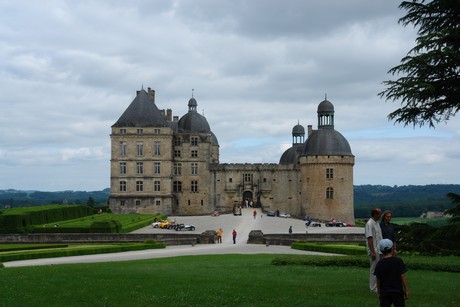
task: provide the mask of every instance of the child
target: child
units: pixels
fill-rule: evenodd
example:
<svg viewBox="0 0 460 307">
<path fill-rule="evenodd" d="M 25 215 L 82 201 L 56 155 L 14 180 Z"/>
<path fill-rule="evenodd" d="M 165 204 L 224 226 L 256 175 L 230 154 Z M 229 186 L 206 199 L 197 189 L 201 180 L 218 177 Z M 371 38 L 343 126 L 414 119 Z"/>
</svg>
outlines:
<svg viewBox="0 0 460 307">
<path fill-rule="evenodd" d="M 408 299 L 408 286 L 405 274 L 407 269 L 403 261 L 399 258 L 393 256 L 393 244 L 391 240 L 387 239 L 382 239 L 379 245 L 379 249 L 383 254 L 383 258 L 377 264 L 374 273 L 377 278 L 377 285 L 379 296 L 380 306 L 389 306 L 393 303 L 396 307 L 401 306 L 405 306 L 405 299 Z"/>
</svg>

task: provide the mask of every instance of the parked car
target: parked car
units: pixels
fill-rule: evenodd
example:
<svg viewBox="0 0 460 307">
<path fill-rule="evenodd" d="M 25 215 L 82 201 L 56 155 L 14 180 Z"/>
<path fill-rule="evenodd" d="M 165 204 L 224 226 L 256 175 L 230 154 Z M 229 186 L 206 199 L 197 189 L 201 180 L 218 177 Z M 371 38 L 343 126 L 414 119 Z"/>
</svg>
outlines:
<svg viewBox="0 0 460 307">
<path fill-rule="evenodd" d="M 195 230 L 195 226 L 193 225 L 181 224 L 177 224 L 174 229 L 177 231 L 186 230 L 193 231 Z"/>
<path fill-rule="evenodd" d="M 160 228 L 164 229 L 168 229 L 171 223 L 170 221 L 162 221 L 159 225 Z"/>
<path fill-rule="evenodd" d="M 275 215 L 275 211 L 267 211 L 266 215 L 269 216 L 274 217 Z"/>
<path fill-rule="evenodd" d="M 313 221 L 309 223 L 306 223 L 306 226 L 309 227 L 320 227 L 322 226 L 321 223 Z"/>
<path fill-rule="evenodd" d="M 346 223 L 335 221 L 337 222 L 330 221 L 332 222 L 329 222 L 325 223 L 325 226 L 328 227 L 347 227 L 347 224 Z"/>
<path fill-rule="evenodd" d="M 216 216 L 220 216 L 221 213 L 218 211 L 213 211 L 211 215 L 211 216 L 216 217 Z"/>
<path fill-rule="evenodd" d="M 154 222 L 151 224 L 153 228 L 159 228 L 161 223 L 165 222 L 163 221 L 158 221 Z"/>
<path fill-rule="evenodd" d="M 284 212 L 280 212 L 278 216 L 282 218 L 291 218 L 291 215 L 289 214 Z"/>
</svg>

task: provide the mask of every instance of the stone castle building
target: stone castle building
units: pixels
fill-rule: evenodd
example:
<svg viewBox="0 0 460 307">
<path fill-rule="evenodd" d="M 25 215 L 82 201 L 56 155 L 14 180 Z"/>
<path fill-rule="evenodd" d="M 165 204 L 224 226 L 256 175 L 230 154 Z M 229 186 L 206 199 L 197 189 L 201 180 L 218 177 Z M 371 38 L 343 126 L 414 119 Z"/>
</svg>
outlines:
<svg viewBox="0 0 460 307">
<path fill-rule="evenodd" d="M 180 118 L 172 115 L 172 109 L 160 110 L 155 103 L 155 91 L 150 88 L 137 91 L 137 95 L 111 129 L 111 148 L 110 209 L 115 213 L 163 213 L 171 215 L 206 215 L 213 211 L 232 212 L 235 208 L 249 204 L 260 207 L 265 211 L 283 211 L 297 217 L 308 215 L 315 219 L 326 220 L 334 219 L 354 223 L 353 186 L 353 174 L 354 158 L 348 142 L 334 127 L 334 108 L 331 102 L 324 100 L 318 106 L 318 127 L 316 131 L 309 125 L 306 137 L 304 127 L 298 124 L 292 129 L 292 147 L 284 151 L 278 164 L 219 164 L 219 141 L 212 131 L 206 118 L 197 112 L 197 100 L 192 97 L 188 103 L 188 112 Z"/>
</svg>

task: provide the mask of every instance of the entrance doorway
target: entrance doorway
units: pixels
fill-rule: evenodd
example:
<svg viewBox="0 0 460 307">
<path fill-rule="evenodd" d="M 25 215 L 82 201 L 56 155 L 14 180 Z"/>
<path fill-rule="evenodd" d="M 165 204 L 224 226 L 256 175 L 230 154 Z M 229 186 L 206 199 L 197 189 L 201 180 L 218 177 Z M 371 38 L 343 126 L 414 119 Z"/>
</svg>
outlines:
<svg viewBox="0 0 460 307">
<path fill-rule="evenodd" d="M 252 207 L 254 206 L 253 193 L 250 191 L 244 191 L 243 194 L 243 202 L 242 207 L 246 208 L 248 207 Z"/>
</svg>

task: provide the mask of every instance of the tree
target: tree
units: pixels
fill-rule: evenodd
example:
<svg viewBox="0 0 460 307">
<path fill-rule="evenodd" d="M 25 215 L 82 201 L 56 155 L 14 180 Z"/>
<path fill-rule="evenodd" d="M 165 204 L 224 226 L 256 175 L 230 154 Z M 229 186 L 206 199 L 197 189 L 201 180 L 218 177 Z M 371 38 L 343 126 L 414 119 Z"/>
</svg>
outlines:
<svg viewBox="0 0 460 307">
<path fill-rule="evenodd" d="M 90 196 L 87 201 L 87 205 L 91 207 L 94 207 L 95 203 L 94 199 Z"/>
<path fill-rule="evenodd" d="M 400 101 L 402 106 L 388 115 L 389 120 L 393 120 L 397 123 L 402 123 L 406 126 L 410 124 L 422 126 L 428 123 L 431 128 L 441 121 L 447 121 L 460 110 L 460 0 L 434 0 L 428 3 L 424 0 L 415 0 L 411 1 L 403 1 L 398 8 L 407 10 L 408 14 L 398 20 L 404 26 L 411 24 L 415 27 L 419 27 L 417 34 L 416 46 L 408 52 L 406 56 L 401 60 L 401 64 L 390 69 L 388 73 L 395 75 L 404 75 L 395 81 L 391 80 L 382 82 L 388 87 L 383 91 L 379 93 L 380 97 L 393 101 Z"/>
<path fill-rule="evenodd" d="M 448 221 L 452 223 L 459 222 L 460 222 L 460 195 L 458 194 L 452 193 L 448 193 L 447 195 L 452 201 L 452 203 L 456 205 L 456 206 L 445 211 L 445 214 L 449 214 L 453 216 Z"/>
</svg>

